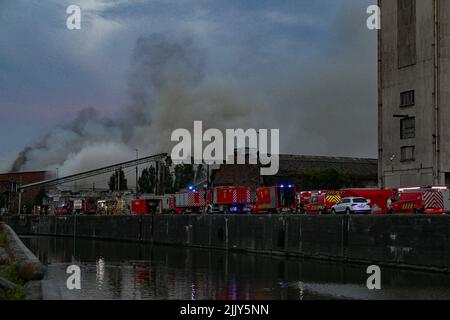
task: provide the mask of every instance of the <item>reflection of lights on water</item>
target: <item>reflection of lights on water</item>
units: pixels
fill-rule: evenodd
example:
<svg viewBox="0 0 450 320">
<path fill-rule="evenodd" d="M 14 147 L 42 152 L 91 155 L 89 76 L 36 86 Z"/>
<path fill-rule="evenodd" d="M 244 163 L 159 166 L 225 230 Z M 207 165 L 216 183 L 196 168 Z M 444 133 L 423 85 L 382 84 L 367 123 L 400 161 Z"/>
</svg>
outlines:
<svg viewBox="0 0 450 320">
<path fill-rule="evenodd" d="M 299 299 L 302 300 L 304 299 L 304 286 L 303 282 L 299 281 L 301 282 L 298 282 L 299 295 Z"/>
<path fill-rule="evenodd" d="M 231 300 L 237 300 L 238 296 L 237 287 L 237 280 L 235 275 L 233 275 L 230 282 L 230 288 Z"/>
<path fill-rule="evenodd" d="M 192 283 L 191 286 L 191 300 L 196 300 L 196 296 L 197 290 L 195 283 Z"/>
<path fill-rule="evenodd" d="M 104 281 L 105 267 L 105 261 L 103 257 L 100 257 L 96 263 L 96 277 L 98 288 L 101 289 Z"/>
</svg>

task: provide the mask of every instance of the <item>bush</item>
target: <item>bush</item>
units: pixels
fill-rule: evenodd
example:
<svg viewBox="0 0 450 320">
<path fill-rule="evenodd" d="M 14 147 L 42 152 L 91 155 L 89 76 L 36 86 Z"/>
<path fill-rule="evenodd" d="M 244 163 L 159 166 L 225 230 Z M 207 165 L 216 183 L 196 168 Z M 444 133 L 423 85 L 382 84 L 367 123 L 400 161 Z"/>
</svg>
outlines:
<svg viewBox="0 0 450 320">
<path fill-rule="evenodd" d="M 0 270 L 0 277 L 6 278 L 7 279 L 12 282 L 14 282 L 17 286 L 18 287 L 14 290 L 8 291 L 3 291 L 2 294 L 3 298 L 9 300 L 20 300 L 24 299 L 25 295 L 25 291 L 23 287 L 23 281 L 20 277 L 15 263 L 12 263 L 1 269 Z"/>
<path fill-rule="evenodd" d="M 10 264 L 1 269 L 0 270 L 0 276 L 5 278 L 17 284 L 21 285 L 24 283 L 23 282 L 19 275 L 16 264 L 14 263 L 10 263 Z"/>
<path fill-rule="evenodd" d="M 5 233 L 1 230 L 0 231 L 0 247 L 5 247 L 6 245 L 6 237 Z"/>
</svg>

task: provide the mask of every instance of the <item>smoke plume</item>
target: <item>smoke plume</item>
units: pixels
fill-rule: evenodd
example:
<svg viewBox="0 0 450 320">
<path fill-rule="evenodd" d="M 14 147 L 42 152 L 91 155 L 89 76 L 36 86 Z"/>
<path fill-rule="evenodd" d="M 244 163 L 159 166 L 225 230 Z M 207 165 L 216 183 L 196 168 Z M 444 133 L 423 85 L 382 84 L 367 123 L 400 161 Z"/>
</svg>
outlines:
<svg viewBox="0 0 450 320">
<path fill-rule="evenodd" d="M 94 108 L 85 108 L 70 122 L 52 129 L 40 140 L 33 145 L 27 147 L 19 154 L 10 171 L 41 169 L 54 170 L 57 166 L 61 175 L 71 174 L 120 161 L 134 159 L 135 149 L 139 149 L 141 156 L 169 151 L 171 131 L 178 128 L 191 128 L 195 120 L 201 120 L 210 127 L 223 128 L 230 123 L 238 123 L 243 119 L 250 119 L 252 103 L 246 98 L 247 94 L 237 87 L 219 79 L 205 78 L 205 58 L 203 52 L 189 39 L 175 41 L 159 35 L 138 38 L 133 54 L 133 58 L 130 69 L 129 86 L 129 104 L 125 105 L 117 118 L 107 118 L 98 113 Z"/>
<path fill-rule="evenodd" d="M 195 120 L 202 120 L 205 128 L 255 128 L 280 129 L 281 152 L 293 154 L 312 154 L 342 156 L 376 156 L 377 111 L 376 106 L 376 32 L 368 31 L 365 24 L 367 1 L 345 1 L 327 36 L 331 41 L 306 60 L 299 63 L 295 54 L 282 55 L 286 60 L 276 60 L 278 56 L 276 50 L 270 57 L 274 59 L 273 63 L 264 56 L 260 58 L 257 51 L 247 60 L 234 57 L 237 61 L 246 61 L 253 66 L 242 65 L 242 69 L 252 71 L 249 76 L 236 71 L 239 76 L 225 75 L 218 76 L 210 71 L 208 52 L 192 38 L 177 39 L 163 35 L 154 35 L 138 38 L 132 55 L 128 83 L 129 100 L 116 117 L 108 118 L 92 109 L 85 109 L 71 122 L 52 129 L 40 141 L 23 149 L 14 163 L 12 171 L 36 169 L 53 169 L 59 166 L 61 175 L 74 173 L 100 166 L 133 159 L 137 147 L 141 156 L 171 151 L 170 136 L 173 130 L 179 128 L 191 129 Z"/>
</svg>

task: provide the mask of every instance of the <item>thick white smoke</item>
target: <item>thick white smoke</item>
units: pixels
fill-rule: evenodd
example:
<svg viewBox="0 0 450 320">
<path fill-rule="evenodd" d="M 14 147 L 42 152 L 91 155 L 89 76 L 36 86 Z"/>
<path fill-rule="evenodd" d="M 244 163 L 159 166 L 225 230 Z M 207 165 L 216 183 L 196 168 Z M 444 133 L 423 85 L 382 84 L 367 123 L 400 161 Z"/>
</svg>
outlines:
<svg viewBox="0 0 450 320">
<path fill-rule="evenodd" d="M 376 32 L 368 31 L 365 25 L 365 1 L 345 1 L 330 33 L 330 38 L 334 41 L 309 61 L 299 64 L 294 55 L 289 61 L 277 61 L 273 64 L 260 64 L 261 68 L 254 71 L 250 81 L 229 76 L 217 76 L 209 72 L 207 52 L 190 38 L 180 40 L 159 35 L 138 38 L 132 57 L 129 80 L 129 103 L 125 105 L 115 118 L 107 118 L 92 109 L 85 109 L 70 123 L 51 129 L 45 137 L 32 146 L 25 148 L 15 161 L 12 170 L 60 169 L 61 174 L 70 174 L 134 158 L 137 147 L 141 156 L 171 151 L 170 135 L 173 130 L 179 128 L 191 129 L 195 120 L 202 120 L 205 128 L 255 128 L 280 129 L 281 153 L 347 156 L 376 156 L 377 111 L 376 106 Z"/>
<path fill-rule="evenodd" d="M 130 102 L 116 118 L 105 118 L 91 108 L 83 110 L 72 122 L 51 129 L 45 137 L 32 146 L 25 148 L 15 161 L 11 171 L 38 169 L 54 170 L 59 167 L 60 175 L 67 175 L 94 168 L 133 159 L 135 155 L 135 149 L 139 149 L 141 156 L 163 152 L 170 152 L 170 138 L 172 131 L 178 128 L 192 128 L 194 120 L 202 120 L 205 126 L 224 129 L 231 126 L 249 125 L 249 119 L 253 119 L 255 103 L 251 96 L 237 85 L 221 79 L 212 79 L 204 76 L 204 56 L 202 51 L 196 48 L 191 40 L 172 41 L 163 36 L 155 35 L 139 38 L 134 51 L 129 83 Z"/>
</svg>

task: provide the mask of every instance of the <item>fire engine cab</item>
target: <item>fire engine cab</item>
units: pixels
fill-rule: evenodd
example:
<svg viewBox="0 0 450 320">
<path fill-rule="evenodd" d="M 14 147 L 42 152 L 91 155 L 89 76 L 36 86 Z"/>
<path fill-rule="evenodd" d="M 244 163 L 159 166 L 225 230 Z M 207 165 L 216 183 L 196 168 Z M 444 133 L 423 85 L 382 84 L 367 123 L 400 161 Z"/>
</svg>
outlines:
<svg viewBox="0 0 450 320">
<path fill-rule="evenodd" d="M 325 214 L 330 213 L 333 206 L 341 201 L 343 192 L 341 191 L 318 191 L 313 193 L 309 202 L 304 205 L 304 210 L 306 214 Z"/>
<path fill-rule="evenodd" d="M 415 188 L 410 188 L 398 189 L 390 206 L 389 211 L 390 214 L 441 214 L 450 213 L 450 193 L 448 187 L 419 187 Z"/>
</svg>

